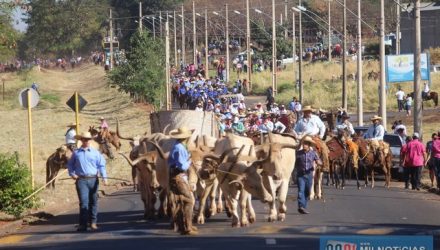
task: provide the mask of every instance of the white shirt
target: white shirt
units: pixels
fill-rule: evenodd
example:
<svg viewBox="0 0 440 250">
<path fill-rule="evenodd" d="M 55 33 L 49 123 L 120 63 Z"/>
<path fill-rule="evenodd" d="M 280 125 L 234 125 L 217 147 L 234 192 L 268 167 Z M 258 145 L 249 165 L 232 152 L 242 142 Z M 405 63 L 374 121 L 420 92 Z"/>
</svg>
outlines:
<svg viewBox="0 0 440 250">
<path fill-rule="evenodd" d="M 198 105 L 195 109 L 195 111 L 203 111 L 203 107 L 198 107 Z"/>
<path fill-rule="evenodd" d="M 400 101 L 404 99 L 405 93 L 401 90 L 400 90 L 397 92 L 396 93 L 397 100 L 401 100 Z"/>
<path fill-rule="evenodd" d="M 429 84 L 425 84 L 424 87 L 424 92 L 427 93 L 430 91 L 429 86 Z"/>
<path fill-rule="evenodd" d="M 323 137 L 325 133 L 325 126 L 321 119 L 317 116 L 313 114 L 312 113 L 310 118 L 301 118 L 297 123 L 294 130 L 299 134 L 307 134 L 311 136 L 314 136 L 319 135 L 320 138 L 324 138 Z"/>
<path fill-rule="evenodd" d="M 274 126 L 273 122 L 269 121 L 265 122 L 267 123 L 263 123 L 259 125 L 259 128 L 260 132 L 264 133 L 268 133 L 269 131 L 272 132 L 274 128 Z"/>
<path fill-rule="evenodd" d="M 374 125 L 370 126 L 364 136 L 367 139 L 377 140 L 381 140 L 382 142 L 385 132 L 385 131 L 384 127 L 380 124 L 376 126 L 373 124 Z"/>
<path fill-rule="evenodd" d="M 286 127 L 284 124 L 279 121 L 277 121 L 274 125 L 274 130 L 275 130 L 279 129 L 279 133 L 283 133 L 285 131 Z"/>
<path fill-rule="evenodd" d="M 297 102 L 295 105 L 295 111 L 300 112 L 302 110 L 302 106 L 301 103 Z"/>
<path fill-rule="evenodd" d="M 75 138 L 76 134 L 76 130 L 72 128 L 68 130 L 65 136 L 66 142 L 66 144 L 75 144 L 76 142 Z"/>
<path fill-rule="evenodd" d="M 346 122 L 341 123 L 336 126 L 337 129 L 347 129 L 349 133 L 349 135 L 353 135 L 355 132 L 353 126 L 349 121 L 344 121 Z"/>
</svg>

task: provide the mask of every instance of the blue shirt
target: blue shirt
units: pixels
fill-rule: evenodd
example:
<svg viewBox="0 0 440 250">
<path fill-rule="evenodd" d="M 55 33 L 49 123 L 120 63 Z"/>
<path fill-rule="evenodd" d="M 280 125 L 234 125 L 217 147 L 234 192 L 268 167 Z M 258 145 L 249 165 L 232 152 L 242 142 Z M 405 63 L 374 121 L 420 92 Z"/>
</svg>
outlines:
<svg viewBox="0 0 440 250">
<path fill-rule="evenodd" d="M 100 152 L 95 149 L 90 147 L 86 148 L 81 147 L 75 151 L 71 158 L 67 163 L 68 167 L 69 176 L 96 176 L 99 172 L 104 179 L 107 178 L 106 167 L 105 169 L 106 162 L 104 158 Z"/>
<path fill-rule="evenodd" d="M 319 157 L 316 153 L 316 151 L 310 150 L 307 152 L 303 149 L 296 152 L 296 158 L 295 167 L 297 170 L 298 175 L 302 175 L 307 174 L 313 171 L 314 169 L 314 162 L 320 160 Z"/>
<path fill-rule="evenodd" d="M 172 168 L 174 167 L 182 171 L 185 171 L 189 169 L 191 163 L 190 159 L 190 155 L 188 151 L 184 145 L 182 143 L 176 142 L 170 152 L 168 160 L 168 165 Z"/>
<path fill-rule="evenodd" d="M 374 125 L 370 126 L 364 136 L 365 139 L 379 140 L 382 141 L 385 133 L 385 129 L 384 128 L 381 124 L 376 125 L 372 124 Z"/>
</svg>

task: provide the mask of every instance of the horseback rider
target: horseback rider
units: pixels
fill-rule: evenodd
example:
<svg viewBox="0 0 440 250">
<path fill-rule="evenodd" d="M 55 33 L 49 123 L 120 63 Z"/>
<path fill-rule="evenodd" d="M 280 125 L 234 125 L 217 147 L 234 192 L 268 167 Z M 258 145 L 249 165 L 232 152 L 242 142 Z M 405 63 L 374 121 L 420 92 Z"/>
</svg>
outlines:
<svg viewBox="0 0 440 250">
<path fill-rule="evenodd" d="M 175 211 L 173 218 L 178 225 L 178 230 L 185 235 L 192 235 L 197 234 L 197 228 L 192 226 L 193 209 L 195 201 L 191 188 L 188 182 L 188 174 L 187 172 L 191 164 L 190 154 L 187 148 L 187 143 L 193 132 L 184 127 L 170 131 L 170 137 L 176 139 L 176 141 L 171 150 L 169 156 L 168 161 L 170 177 L 170 191 L 172 196 L 180 198 L 175 200 L 177 202 L 182 202 L 181 206 L 178 206 L 182 211 Z M 180 214 L 183 218 L 177 218 Z"/>
<path fill-rule="evenodd" d="M 101 141 L 102 139 L 105 143 L 107 138 L 108 137 L 109 129 L 108 123 L 106 122 L 105 118 L 101 116 L 100 119 L 101 122 L 100 127 L 100 133 Z"/>
<path fill-rule="evenodd" d="M 422 93 L 422 99 L 425 100 L 427 98 L 430 91 L 429 85 L 428 82 L 425 82 L 424 85 L 424 89 Z"/>
<path fill-rule="evenodd" d="M 72 123 L 68 125 L 67 124 L 68 129 L 65 134 L 66 145 L 70 151 L 71 150 L 73 152 L 75 151 L 77 147 L 76 144 L 76 138 L 75 140 L 76 132 L 76 127 L 77 127 L 76 123 Z"/>
<path fill-rule="evenodd" d="M 364 135 L 364 138 L 369 140 L 369 144 L 370 144 L 374 151 L 375 156 L 380 160 L 382 159 L 384 147 L 383 140 L 385 132 L 384 126 L 381 124 L 382 118 L 382 117 L 375 115 L 371 118 L 372 124 Z"/>
<path fill-rule="evenodd" d="M 341 117 L 341 123 L 336 126 L 336 129 L 346 130 L 350 136 L 354 135 L 355 132 L 353 126 L 351 122 L 349 121 L 350 117 L 349 115 L 345 113 Z"/>
<path fill-rule="evenodd" d="M 324 136 L 325 132 L 326 129 L 324 124 L 320 118 L 316 115 L 312 114 L 313 110 L 311 106 L 305 106 L 302 110 L 303 114 L 302 118 L 298 120 L 297 124 L 295 126 L 295 132 L 299 135 L 307 135 L 319 137 L 321 140 Z"/>
</svg>

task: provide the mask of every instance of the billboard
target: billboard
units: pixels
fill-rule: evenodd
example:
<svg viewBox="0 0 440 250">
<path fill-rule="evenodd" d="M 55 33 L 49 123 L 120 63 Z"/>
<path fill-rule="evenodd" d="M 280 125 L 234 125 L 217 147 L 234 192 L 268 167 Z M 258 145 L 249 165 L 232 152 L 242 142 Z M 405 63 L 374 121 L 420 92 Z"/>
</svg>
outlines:
<svg viewBox="0 0 440 250">
<path fill-rule="evenodd" d="M 387 55 L 385 63 L 386 76 L 386 80 L 388 83 L 399 82 L 414 81 L 414 54 L 405 54 L 403 55 Z M 430 81 L 430 59 L 428 54 L 422 52 L 421 57 L 421 79 L 423 80 Z"/>
</svg>

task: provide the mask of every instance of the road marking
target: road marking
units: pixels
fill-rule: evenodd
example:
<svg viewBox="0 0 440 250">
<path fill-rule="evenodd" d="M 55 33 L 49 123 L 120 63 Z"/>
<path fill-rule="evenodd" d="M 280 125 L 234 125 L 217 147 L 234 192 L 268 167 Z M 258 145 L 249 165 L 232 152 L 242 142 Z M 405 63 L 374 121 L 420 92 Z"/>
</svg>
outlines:
<svg viewBox="0 0 440 250">
<path fill-rule="evenodd" d="M 395 230 L 391 228 L 376 228 L 374 229 L 367 229 L 359 230 L 355 233 L 358 234 L 375 235 L 379 235 L 390 234 L 394 232 Z"/>
<path fill-rule="evenodd" d="M 9 236 L 5 236 L 7 237 L 0 238 L 0 244 L 11 244 L 18 243 L 23 241 L 27 238 L 31 236 L 29 235 L 11 235 Z"/>
<path fill-rule="evenodd" d="M 266 240 L 265 238 L 266 244 L 267 245 L 276 245 L 276 239 L 271 238 L 267 238 Z"/>
</svg>

